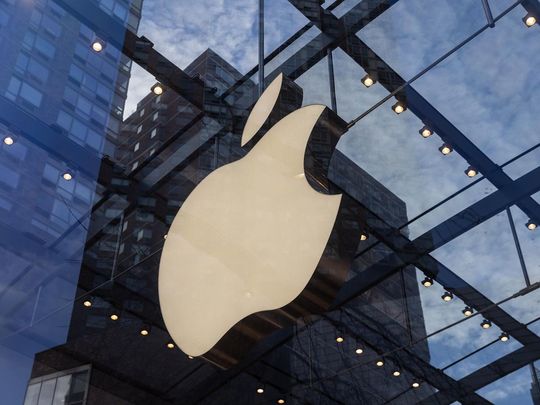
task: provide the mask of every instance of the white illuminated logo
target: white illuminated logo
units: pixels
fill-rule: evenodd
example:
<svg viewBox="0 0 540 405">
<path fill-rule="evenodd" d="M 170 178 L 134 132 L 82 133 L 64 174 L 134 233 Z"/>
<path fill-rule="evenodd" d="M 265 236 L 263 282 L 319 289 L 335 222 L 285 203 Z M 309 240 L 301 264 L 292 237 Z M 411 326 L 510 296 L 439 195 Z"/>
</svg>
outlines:
<svg viewBox="0 0 540 405">
<path fill-rule="evenodd" d="M 209 351 L 238 321 L 255 312 L 283 307 L 295 299 L 306 286 L 315 271 L 332 231 L 342 196 L 317 193 L 308 183 L 304 175 L 304 153 L 311 133 L 325 107 L 321 105 L 310 105 L 292 112 L 273 126 L 245 157 L 215 170 L 197 186 L 182 205 L 168 232 L 161 258 L 159 274 L 159 299 L 164 320 L 171 337 L 186 354 L 197 357 Z M 282 80 L 280 75 L 267 89 L 252 110 L 242 136 L 242 145 L 249 141 L 266 121 L 278 97 Z"/>
</svg>

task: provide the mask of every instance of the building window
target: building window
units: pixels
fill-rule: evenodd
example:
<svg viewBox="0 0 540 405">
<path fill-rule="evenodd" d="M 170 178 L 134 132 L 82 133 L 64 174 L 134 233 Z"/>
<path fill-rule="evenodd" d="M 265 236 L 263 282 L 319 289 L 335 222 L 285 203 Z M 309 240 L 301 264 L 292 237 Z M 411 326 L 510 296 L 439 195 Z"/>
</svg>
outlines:
<svg viewBox="0 0 540 405">
<path fill-rule="evenodd" d="M 159 112 L 155 112 L 153 116 L 152 120 L 155 121 L 157 120 L 159 116 Z"/>
<path fill-rule="evenodd" d="M 67 404 L 79 405 L 84 403 L 87 393 L 88 386 L 89 366 L 84 366 L 69 371 L 51 374 L 47 376 L 31 379 L 27 389 L 24 405 L 55 404 L 61 402 Z"/>
<path fill-rule="evenodd" d="M 136 133 L 139 134 L 141 133 L 142 129 L 142 125 L 139 125 L 137 128 L 137 129 Z"/>
<path fill-rule="evenodd" d="M 157 128 L 155 128 L 151 131 L 150 138 L 154 138 L 156 136 L 157 132 Z"/>
<path fill-rule="evenodd" d="M 144 108 L 140 111 L 139 115 L 141 118 L 144 114 L 145 110 Z"/>
<path fill-rule="evenodd" d="M 15 77 L 12 77 L 8 86 L 6 97 L 14 101 L 16 100 L 18 95 L 22 99 L 30 104 L 35 107 L 40 107 L 43 98 L 43 94 L 39 91 L 30 85 L 19 79 Z"/>
<path fill-rule="evenodd" d="M 138 141 L 134 146 L 134 152 L 137 152 L 138 151 L 140 147 L 140 143 Z"/>
<path fill-rule="evenodd" d="M 135 161 L 132 166 L 132 170 L 135 170 L 138 166 L 139 162 L 137 161 Z"/>
</svg>

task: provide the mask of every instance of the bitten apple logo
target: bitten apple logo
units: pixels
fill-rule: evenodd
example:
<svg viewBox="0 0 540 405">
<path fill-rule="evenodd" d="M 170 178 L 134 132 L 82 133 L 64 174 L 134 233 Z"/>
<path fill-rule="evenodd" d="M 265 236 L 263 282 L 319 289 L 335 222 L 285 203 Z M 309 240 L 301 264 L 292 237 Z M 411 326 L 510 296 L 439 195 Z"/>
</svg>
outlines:
<svg viewBox="0 0 540 405">
<path fill-rule="evenodd" d="M 310 105 L 298 109 L 285 116 L 270 129 L 243 158 L 219 168 L 206 177 L 192 192 L 182 205 L 168 232 L 161 258 L 159 273 L 159 298 L 164 321 L 171 336 L 182 351 L 191 356 L 201 356 L 208 352 L 239 322 L 254 313 L 273 310 L 286 306 L 302 293 L 318 266 L 333 229 L 342 199 L 342 194 L 324 194 L 316 190 L 308 183 L 304 171 L 304 159 L 310 135 L 326 107 L 322 105 Z M 281 74 L 269 86 L 252 109 L 242 136 L 242 146 L 249 142 L 265 123 L 275 106 L 284 80 Z"/>
</svg>

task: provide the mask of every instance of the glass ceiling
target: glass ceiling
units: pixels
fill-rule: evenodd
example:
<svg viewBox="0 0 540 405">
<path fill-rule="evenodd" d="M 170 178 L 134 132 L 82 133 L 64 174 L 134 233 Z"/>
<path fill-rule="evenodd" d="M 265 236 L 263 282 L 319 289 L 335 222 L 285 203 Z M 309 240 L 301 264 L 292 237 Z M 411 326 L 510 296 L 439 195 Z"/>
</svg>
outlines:
<svg viewBox="0 0 540 405">
<path fill-rule="evenodd" d="M 540 221 L 540 137 L 538 133 L 540 25 L 525 26 L 524 15 L 540 17 L 538 0 L 439 1 L 419 0 L 286 0 L 258 2 L 243 0 L 166 1 L 162 0 L 0 0 L 0 49 L 5 57 L 0 72 L 0 251 L 5 262 L 0 275 L 0 392 L 6 404 L 114 403 L 137 404 L 203 403 L 371 404 L 450 403 L 533 404 L 540 391 L 535 363 L 540 356 L 540 239 L 533 225 Z M 164 324 L 159 305 L 157 283 L 160 255 L 171 222 L 192 190 L 215 169 L 244 157 L 249 148 L 240 148 L 240 137 L 251 107 L 258 98 L 261 76 L 266 87 L 281 72 L 303 90 L 303 104 L 325 104 L 348 124 L 330 162 L 327 179 L 358 206 L 361 214 L 343 226 L 367 232 L 368 240 L 340 240 L 339 250 L 352 245 L 355 260 L 329 308 L 318 315 L 299 317 L 293 324 L 261 338 L 239 363 L 225 370 L 202 358 L 190 358 L 175 345 Z M 165 91 L 160 96 L 150 89 L 159 82 Z M 447 156 L 438 150 L 444 143 L 452 149 Z M 407 109 L 398 115 L 393 109 L 397 102 Z M 362 83 L 366 74 L 375 81 L 371 87 Z M 418 133 L 425 125 L 431 132 L 427 138 Z M 264 36 L 259 35 L 260 17 L 264 20 Z M 427 276 L 433 285 L 421 285 Z M 102 51 L 91 50 L 98 41 Z"/>
</svg>

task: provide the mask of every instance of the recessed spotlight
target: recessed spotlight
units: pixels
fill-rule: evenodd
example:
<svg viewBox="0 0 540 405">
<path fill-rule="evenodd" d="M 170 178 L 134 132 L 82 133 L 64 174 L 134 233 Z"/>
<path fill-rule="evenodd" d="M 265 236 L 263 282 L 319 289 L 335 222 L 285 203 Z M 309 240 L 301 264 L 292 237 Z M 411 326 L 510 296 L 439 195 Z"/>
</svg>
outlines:
<svg viewBox="0 0 540 405">
<path fill-rule="evenodd" d="M 360 241 L 365 241 L 369 239 L 369 233 L 365 231 L 361 231 L 360 236 Z"/>
<path fill-rule="evenodd" d="M 187 358 L 191 360 L 194 359 L 194 357 L 190 355 L 186 356 L 189 357 Z"/>
<path fill-rule="evenodd" d="M 376 362 L 376 366 L 381 367 L 384 365 L 384 361 L 383 360 L 379 360 Z"/>
<path fill-rule="evenodd" d="M 159 96 L 159 95 L 163 94 L 164 90 L 164 88 L 162 84 L 160 83 L 155 83 L 151 88 L 151 90 L 154 94 Z"/>
<path fill-rule="evenodd" d="M 166 233 L 163 237 L 163 239 L 167 239 L 167 235 Z"/>
<path fill-rule="evenodd" d="M 537 23 L 537 18 L 530 13 L 528 13 L 528 14 L 524 16 L 522 20 L 527 27 L 531 27 Z"/>
<path fill-rule="evenodd" d="M 338 343 L 342 343 L 344 340 L 345 339 L 341 336 L 337 336 L 339 337 L 336 337 L 336 342 Z"/>
<path fill-rule="evenodd" d="M 474 309 L 469 306 L 466 306 L 462 311 L 463 315 L 466 317 L 468 317 L 472 315 L 474 311 L 472 310 Z"/>
<path fill-rule="evenodd" d="M 499 337 L 499 339 L 503 342 L 505 342 L 509 340 L 509 334 L 505 332 L 502 332 Z"/>
<path fill-rule="evenodd" d="M 264 388 L 263 386 L 259 386 L 256 390 L 257 394 L 263 394 L 264 392 Z"/>
<path fill-rule="evenodd" d="M 453 294 L 451 292 L 445 291 L 441 297 L 445 302 L 448 302 L 452 300 L 453 298 Z"/>
<path fill-rule="evenodd" d="M 13 137 L 9 136 L 5 136 L 3 140 L 4 144 L 9 145 L 7 146 L 13 145 L 14 141 Z"/>
<path fill-rule="evenodd" d="M 359 355 L 363 353 L 363 349 L 361 348 L 357 348 L 355 351 L 356 354 L 360 354 Z"/>
<path fill-rule="evenodd" d="M 433 131 L 427 126 L 423 126 L 419 131 L 419 132 L 423 138 L 427 138 L 431 136 L 433 133 Z"/>
<path fill-rule="evenodd" d="M 114 313 L 110 315 L 110 319 L 113 321 L 117 321 L 119 318 L 120 317 L 116 314 Z"/>
<path fill-rule="evenodd" d="M 98 53 L 102 52 L 105 47 L 105 42 L 98 38 L 95 38 L 91 45 L 93 51 L 97 53 Z"/>
<path fill-rule="evenodd" d="M 400 114 L 406 110 L 406 108 L 405 104 L 399 101 L 392 106 L 392 110 L 397 114 L 399 115 Z"/>
<path fill-rule="evenodd" d="M 465 174 L 469 177 L 471 178 L 476 176 L 478 173 L 478 172 L 473 166 L 470 166 L 465 170 Z"/>
<path fill-rule="evenodd" d="M 92 301 L 90 300 L 85 300 L 84 302 L 83 300 L 83 305 L 86 307 L 91 307 L 92 305 Z"/>
<path fill-rule="evenodd" d="M 453 148 L 448 144 L 445 143 L 439 147 L 439 151 L 444 155 L 449 155 L 453 150 Z"/>
<path fill-rule="evenodd" d="M 411 385 L 413 389 L 414 387 L 415 389 L 420 387 L 420 382 L 418 381 L 413 381 Z"/>
<path fill-rule="evenodd" d="M 425 277 L 424 280 L 422 280 L 421 284 L 425 287 L 431 287 L 433 284 L 433 279 L 429 277 Z"/>
<path fill-rule="evenodd" d="M 174 349 L 175 347 L 174 343 L 170 342 L 168 342 L 166 346 L 168 349 Z"/>
<path fill-rule="evenodd" d="M 67 181 L 68 181 L 72 180 L 73 176 L 70 172 L 64 172 L 62 175 L 63 179 Z"/>
<path fill-rule="evenodd" d="M 140 334 L 143 336 L 146 336 L 150 334 L 148 333 L 150 333 L 148 328 L 144 328 L 140 330 Z"/>
<path fill-rule="evenodd" d="M 366 74 L 361 80 L 364 85 L 365 86 L 369 88 L 370 87 L 375 83 L 375 80 L 368 74 Z"/>
<path fill-rule="evenodd" d="M 393 371 L 392 375 L 396 377 L 400 376 L 401 374 L 402 373 L 398 370 L 394 370 L 396 371 Z"/>
<path fill-rule="evenodd" d="M 535 230 L 537 227 L 537 223 L 530 219 L 529 219 L 527 223 L 526 222 L 526 227 L 530 230 Z"/>
<path fill-rule="evenodd" d="M 480 323 L 482 324 L 480 324 L 483 329 L 489 329 L 492 325 L 491 321 L 485 319 Z"/>
<path fill-rule="evenodd" d="M 277 403 L 280 404 L 285 404 L 285 400 L 280 398 L 280 399 L 277 400 Z"/>
</svg>

